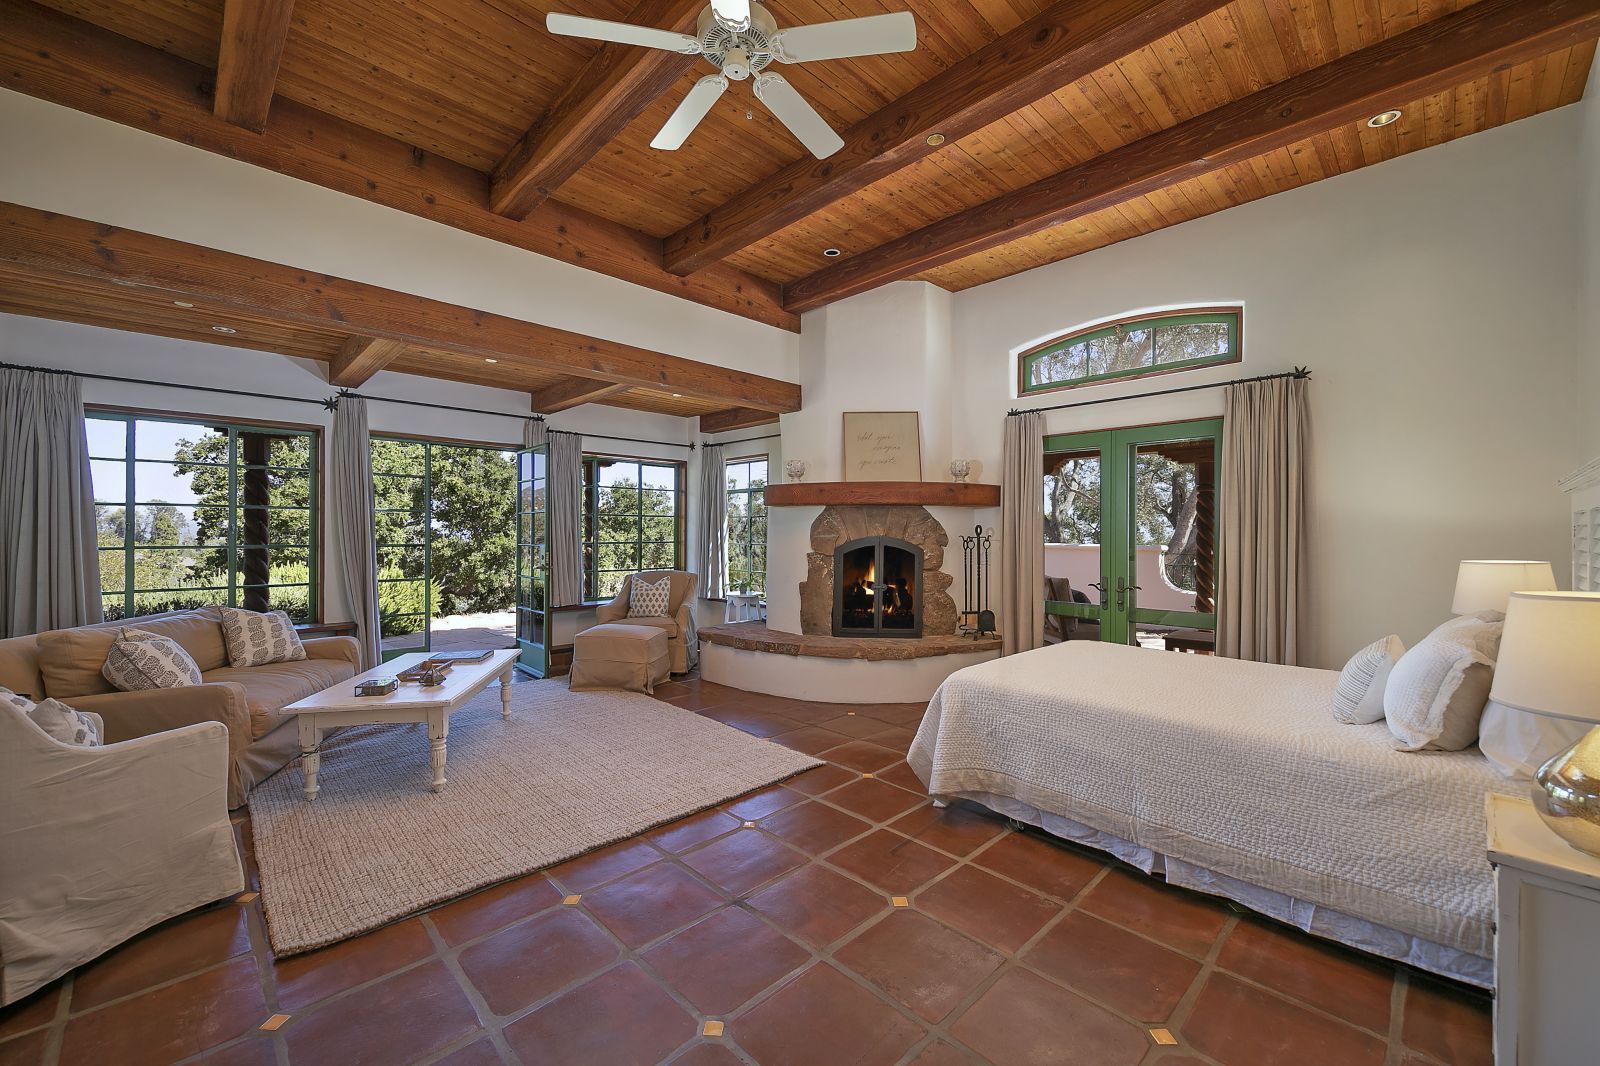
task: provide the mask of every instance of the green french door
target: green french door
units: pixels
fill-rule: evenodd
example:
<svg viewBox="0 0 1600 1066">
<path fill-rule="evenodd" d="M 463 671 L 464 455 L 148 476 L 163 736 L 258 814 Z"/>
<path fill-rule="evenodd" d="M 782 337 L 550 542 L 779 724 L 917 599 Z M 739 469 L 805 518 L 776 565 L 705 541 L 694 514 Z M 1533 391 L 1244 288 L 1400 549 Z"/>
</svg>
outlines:
<svg viewBox="0 0 1600 1066">
<path fill-rule="evenodd" d="M 548 609 L 549 565 L 548 446 L 541 445 L 518 453 L 517 524 L 517 572 L 516 630 L 520 669 L 541 678 L 549 675 L 550 619 Z"/>
<path fill-rule="evenodd" d="M 1222 420 L 1204 420 L 1051 436 L 1045 440 L 1045 504 L 1046 640 L 1051 643 L 1084 639 L 1160 648 L 1201 646 L 1216 627 L 1217 496 Z"/>
</svg>

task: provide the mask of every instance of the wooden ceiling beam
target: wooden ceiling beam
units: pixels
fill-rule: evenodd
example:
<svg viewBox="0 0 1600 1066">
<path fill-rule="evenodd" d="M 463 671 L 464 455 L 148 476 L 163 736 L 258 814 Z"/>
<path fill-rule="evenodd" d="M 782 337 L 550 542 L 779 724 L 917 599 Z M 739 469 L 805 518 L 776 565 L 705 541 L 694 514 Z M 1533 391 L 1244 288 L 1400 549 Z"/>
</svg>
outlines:
<svg viewBox="0 0 1600 1066">
<path fill-rule="evenodd" d="M 1346 56 L 942 220 L 786 285 L 784 306 L 797 314 L 941 266 L 1055 225 L 1144 196 L 1159 189 L 1292 145 L 1306 138 L 1467 83 L 1513 64 L 1542 56 L 1600 35 L 1600 0 L 1485 0 Z"/>
<path fill-rule="evenodd" d="M 212 111 L 212 71 L 28 0 L 0 0 L 0 86 L 236 159 L 629 282 L 797 333 L 799 318 L 782 310 L 779 285 L 721 264 L 685 279 L 662 268 L 663 241 L 551 199 L 521 223 L 488 210 L 489 175 L 280 96 L 274 103 L 266 129 L 257 135 L 217 118 Z"/>
<path fill-rule="evenodd" d="M 697 56 L 606 42 L 556 100 L 494 167 L 489 197 L 489 209 L 512 218 L 522 220 L 673 85 L 696 61 Z M 705 0 L 642 0 L 621 22 L 691 33 Z"/>
<path fill-rule="evenodd" d="M 223 120 L 256 132 L 265 129 L 292 15 L 293 0 L 225 0 L 214 96 L 214 113 Z"/>
<path fill-rule="evenodd" d="M 737 407 L 724 410 L 712 412 L 699 416 L 699 431 L 703 434 L 712 434 L 773 424 L 780 420 L 775 412 Z"/>
<path fill-rule="evenodd" d="M 349 388 L 358 388 L 407 350 L 408 345 L 404 342 L 390 339 L 355 335 L 348 338 L 329 364 L 329 380 L 331 384 Z"/>
<path fill-rule="evenodd" d="M 801 399 L 799 385 L 370 285 L 15 204 L 0 203 L 0 270 L 27 276 L 106 285 L 284 322 L 497 360 L 554 369 L 569 375 L 677 393 L 706 400 L 775 411 L 797 411 Z"/>
<path fill-rule="evenodd" d="M 666 239 L 666 268 L 680 276 L 704 268 L 940 150 L 927 139 L 936 133 L 949 144 L 1033 103 L 1225 5 L 1226 0 L 1064 0 L 1051 7 L 852 126 L 843 136 L 845 147 L 823 161 L 806 156 L 734 196 L 731 200 Z"/>
<path fill-rule="evenodd" d="M 542 414 L 553 414 L 589 403 L 597 402 L 630 389 L 631 385 L 584 378 L 573 378 L 535 390 L 532 394 L 532 412 Z"/>
</svg>

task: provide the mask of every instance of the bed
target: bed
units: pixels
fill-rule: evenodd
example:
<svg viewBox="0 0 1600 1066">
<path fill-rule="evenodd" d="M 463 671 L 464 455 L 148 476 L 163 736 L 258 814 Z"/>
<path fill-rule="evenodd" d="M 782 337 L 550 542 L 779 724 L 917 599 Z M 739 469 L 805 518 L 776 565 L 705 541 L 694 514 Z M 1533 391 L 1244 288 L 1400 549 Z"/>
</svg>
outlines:
<svg viewBox="0 0 1600 1066">
<path fill-rule="evenodd" d="M 1386 725 L 1340 725 L 1330 711 L 1337 672 L 1177 654 L 1091 642 L 1069 642 L 971 667 L 951 676 L 935 694 L 909 751 L 909 763 L 935 797 L 968 799 L 1057 835 L 1098 848 L 1170 882 L 1225 897 L 1321 936 L 1483 987 L 1492 987 L 1492 877 L 1484 851 L 1484 796 L 1490 792 L 1521 793 L 1474 748 L 1461 752 L 1409 753 L 1394 751 Z"/>
</svg>

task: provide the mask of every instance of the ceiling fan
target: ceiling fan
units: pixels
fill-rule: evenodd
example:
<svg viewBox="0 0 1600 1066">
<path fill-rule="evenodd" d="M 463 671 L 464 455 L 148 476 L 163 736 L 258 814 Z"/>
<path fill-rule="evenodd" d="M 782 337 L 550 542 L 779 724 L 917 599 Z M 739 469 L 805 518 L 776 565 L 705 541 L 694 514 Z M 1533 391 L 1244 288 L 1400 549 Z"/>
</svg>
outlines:
<svg viewBox="0 0 1600 1066">
<path fill-rule="evenodd" d="M 681 146 L 733 81 L 753 80 L 754 94 L 793 135 L 820 160 L 843 148 L 843 140 L 784 77 L 767 69 L 773 62 L 798 63 L 909 51 L 916 47 L 915 19 L 909 11 L 781 29 L 762 3 L 751 0 L 712 0 L 699 18 L 696 35 L 560 13 L 549 13 L 546 26 L 552 33 L 704 56 L 720 72 L 700 78 L 651 142 L 651 147 L 673 151 Z"/>
</svg>

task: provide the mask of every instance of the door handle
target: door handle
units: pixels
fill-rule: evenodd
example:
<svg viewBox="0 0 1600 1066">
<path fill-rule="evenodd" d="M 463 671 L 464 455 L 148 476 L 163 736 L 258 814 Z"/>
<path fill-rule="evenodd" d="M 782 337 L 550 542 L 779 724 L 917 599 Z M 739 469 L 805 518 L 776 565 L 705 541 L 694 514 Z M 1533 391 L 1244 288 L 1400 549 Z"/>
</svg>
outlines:
<svg viewBox="0 0 1600 1066">
<path fill-rule="evenodd" d="M 1138 585 L 1127 585 L 1124 578 L 1118 577 L 1117 600 L 1117 609 L 1119 613 L 1127 610 L 1127 593 L 1141 589 Z"/>
<path fill-rule="evenodd" d="M 1109 592 L 1102 583 L 1090 583 L 1087 587 L 1097 588 L 1099 595 L 1099 606 L 1101 610 L 1106 610 L 1109 606 Z"/>
</svg>

